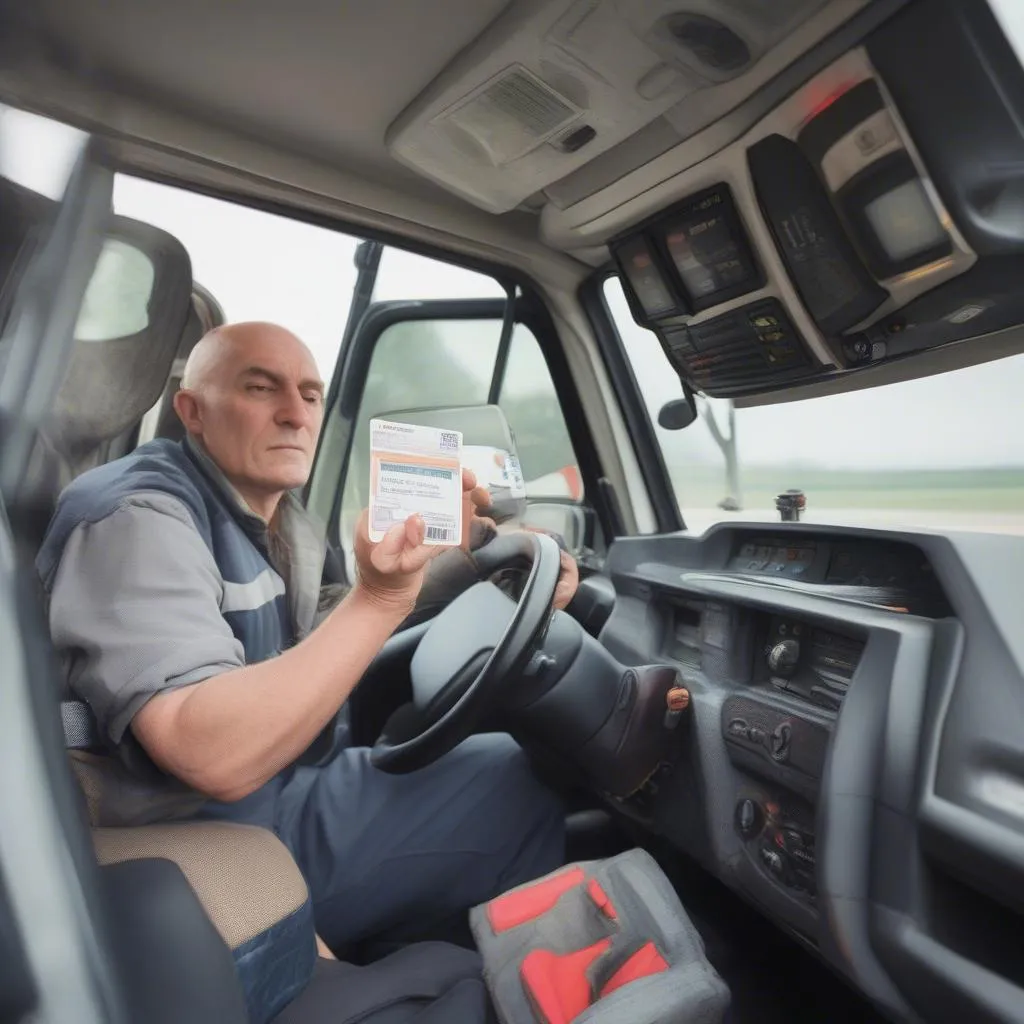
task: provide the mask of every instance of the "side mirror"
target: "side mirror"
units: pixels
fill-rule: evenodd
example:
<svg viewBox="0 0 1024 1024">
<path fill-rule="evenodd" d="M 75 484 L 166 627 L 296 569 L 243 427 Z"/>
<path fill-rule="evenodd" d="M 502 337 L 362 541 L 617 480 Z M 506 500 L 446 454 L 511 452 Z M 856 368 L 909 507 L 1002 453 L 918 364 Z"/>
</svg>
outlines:
<svg viewBox="0 0 1024 1024">
<path fill-rule="evenodd" d="M 559 536 L 564 542 L 567 551 L 575 557 L 580 555 L 586 545 L 587 520 L 585 510 L 577 505 L 555 502 L 530 503 L 523 518 L 523 525 L 539 528 Z"/>
<path fill-rule="evenodd" d="M 658 414 L 658 423 L 663 429 L 675 431 L 684 429 L 690 426 L 697 418 L 697 408 L 692 393 L 687 392 L 686 398 L 669 401 L 661 408 Z"/>
</svg>

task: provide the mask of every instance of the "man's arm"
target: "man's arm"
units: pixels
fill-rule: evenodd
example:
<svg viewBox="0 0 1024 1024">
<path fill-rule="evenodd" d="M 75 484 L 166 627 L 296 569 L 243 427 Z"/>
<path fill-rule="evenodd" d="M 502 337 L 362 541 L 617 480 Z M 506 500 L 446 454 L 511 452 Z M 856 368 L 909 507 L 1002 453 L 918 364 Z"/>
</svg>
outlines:
<svg viewBox="0 0 1024 1024">
<path fill-rule="evenodd" d="M 69 541 L 51 593 L 51 627 L 56 645 L 71 664 L 70 683 L 92 705 L 112 742 L 119 743 L 128 725 L 155 763 L 204 794 L 223 800 L 237 800 L 254 791 L 305 750 L 338 709 L 392 631 L 412 607 L 430 549 L 420 547 L 414 526 L 373 546 L 365 535 L 359 545 L 361 581 L 315 632 L 292 649 L 266 662 L 244 667 L 241 648 L 219 610 L 221 582 L 211 556 L 184 508 L 160 496 L 141 498 L 101 522 L 80 528 Z"/>
<path fill-rule="evenodd" d="M 408 612 L 409 603 L 381 601 L 358 584 L 339 606 L 302 642 L 273 659 L 219 674 L 198 684 L 157 695 L 138 712 L 132 722 L 133 732 L 158 765 L 201 792 L 224 801 L 237 801 L 260 787 L 296 759 L 335 715 L 382 646 Z"/>
</svg>

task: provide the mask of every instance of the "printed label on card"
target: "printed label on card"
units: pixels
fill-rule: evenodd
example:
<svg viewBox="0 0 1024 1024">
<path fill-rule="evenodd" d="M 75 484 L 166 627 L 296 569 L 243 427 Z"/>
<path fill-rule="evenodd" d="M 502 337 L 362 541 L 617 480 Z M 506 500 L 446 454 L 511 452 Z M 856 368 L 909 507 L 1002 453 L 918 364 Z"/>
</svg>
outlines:
<svg viewBox="0 0 1024 1024">
<path fill-rule="evenodd" d="M 460 432 L 374 419 L 370 423 L 371 446 L 370 471 L 370 539 L 377 543 L 395 525 L 417 513 L 426 524 L 425 543 L 431 545 L 457 545 L 461 540 L 462 497 L 461 468 L 462 436 Z"/>
</svg>

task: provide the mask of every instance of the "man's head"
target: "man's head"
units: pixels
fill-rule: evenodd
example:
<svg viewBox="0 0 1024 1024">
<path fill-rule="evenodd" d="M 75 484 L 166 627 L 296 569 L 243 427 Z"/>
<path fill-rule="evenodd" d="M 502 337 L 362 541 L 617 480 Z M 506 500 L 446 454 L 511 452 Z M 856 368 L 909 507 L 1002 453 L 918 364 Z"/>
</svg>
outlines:
<svg viewBox="0 0 1024 1024">
<path fill-rule="evenodd" d="M 261 322 L 229 324 L 209 332 L 197 343 L 187 361 L 181 385 L 173 404 L 188 433 L 205 449 L 254 510 L 269 519 L 284 491 L 307 482 L 323 417 L 323 385 L 311 353 L 297 337 L 280 326 Z"/>
</svg>

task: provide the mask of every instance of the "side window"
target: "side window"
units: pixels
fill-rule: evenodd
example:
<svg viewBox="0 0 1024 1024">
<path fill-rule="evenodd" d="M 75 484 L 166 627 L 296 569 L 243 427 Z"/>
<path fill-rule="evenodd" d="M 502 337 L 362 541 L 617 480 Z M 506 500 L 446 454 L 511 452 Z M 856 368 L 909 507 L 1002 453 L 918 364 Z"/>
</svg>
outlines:
<svg viewBox="0 0 1024 1024">
<path fill-rule="evenodd" d="M 529 499 L 569 499 L 581 502 L 584 496 L 582 480 L 566 423 L 548 367 L 536 338 L 526 326 L 517 323 L 510 343 L 508 359 L 497 402 L 506 415 L 515 436 Z"/>
<path fill-rule="evenodd" d="M 502 322 L 500 318 L 396 319 L 409 314 L 395 306 L 396 321 L 365 341 L 373 347 L 354 428 L 353 441 L 345 475 L 338 527 L 341 543 L 348 548 L 356 520 L 369 498 L 369 420 L 373 417 L 432 407 L 487 404 L 491 393 L 501 348 Z M 583 501 L 582 477 L 552 377 L 537 338 L 526 325 L 516 324 L 498 381 L 497 402 L 505 413 L 515 437 L 530 500 Z M 398 250 L 384 250 L 374 296 L 375 302 L 413 299 L 504 298 L 504 289 L 492 278 Z"/>
<path fill-rule="evenodd" d="M 417 408 L 486 404 L 501 335 L 501 322 L 496 320 L 453 320 L 408 320 L 397 322 L 381 332 L 374 347 L 359 408 L 344 484 L 339 535 L 345 545 L 349 544 L 359 514 L 368 502 L 369 482 L 369 422 L 372 418 Z"/>
</svg>

